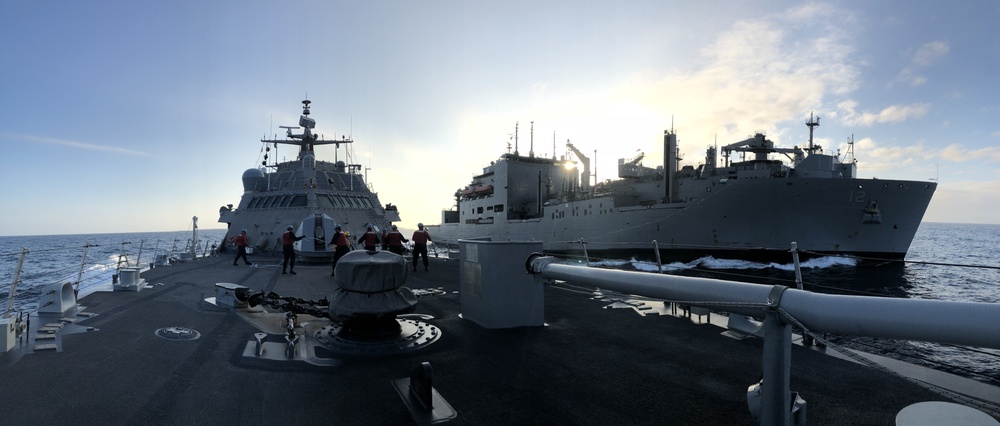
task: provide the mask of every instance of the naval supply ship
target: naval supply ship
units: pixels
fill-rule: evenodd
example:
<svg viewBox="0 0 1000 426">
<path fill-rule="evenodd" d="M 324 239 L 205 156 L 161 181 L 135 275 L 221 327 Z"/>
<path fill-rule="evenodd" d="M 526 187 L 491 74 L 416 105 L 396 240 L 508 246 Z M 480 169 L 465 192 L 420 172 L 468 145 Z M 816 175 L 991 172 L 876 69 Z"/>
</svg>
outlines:
<svg viewBox="0 0 1000 426">
<path fill-rule="evenodd" d="M 390 204 L 382 205 L 377 194 L 371 191 L 365 180 L 362 164 L 349 164 L 352 157 L 350 147 L 353 140 L 345 136 L 338 139 L 327 140 L 314 133 L 316 121 L 309 117 L 311 100 L 302 100 L 303 110 L 298 126 L 279 126 L 286 130 L 286 139 L 262 139 L 263 160 L 260 166 L 246 170 L 242 176 L 244 192 L 237 208 L 230 204 L 221 207 L 219 222 L 228 224 L 223 248 L 245 229 L 253 249 L 260 251 L 273 251 L 281 246 L 281 236 L 291 225 L 296 235 L 306 237 L 294 243 L 295 252 L 301 259 L 318 261 L 333 258 L 333 246 L 328 246 L 337 226 L 341 226 L 343 231 L 361 234 L 369 224 L 378 232 L 400 218 L 396 206 Z M 291 145 L 298 149 L 295 161 L 277 162 L 279 145 Z M 334 145 L 334 162 L 316 160 L 315 147 L 320 145 Z M 344 145 L 346 162 L 339 159 L 340 145 Z M 302 134 L 293 134 L 293 130 L 302 128 Z"/>
<path fill-rule="evenodd" d="M 436 244 L 455 245 L 459 239 L 544 242 L 547 253 L 630 256 L 648 259 L 661 255 L 670 260 L 689 261 L 706 256 L 788 263 L 793 242 L 804 259 L 827 255 L 845 255 L 877 259 L 903 259 L 936 188 L 936 182 L 857 178 L 857 165 L 850 148 L 843 162 L 839 156 L 824 154 L 821 146 L 813 143 L 813 132 L 820 118 L 806 120 L 810 133 L 807 147 L 779 148 L 762 133 L 720 148 L 708 147 L 703 165 L 678 167 L 677 134 L 672 130 L 664 131 L 663 167 L 652 168 L 642 165 L 644 154 L 618 161 L 618 179 L 590 185 L 590 160 L 568 140 L 566 146 L 583 164 L 580 172 L 573 160 L 520 155 L 516 148 L 503 155 L 455 193 L 455 208 L 443 211 L 441 224 L 428 227 Z M 769 156 L 778 153 L 790 159 L 790 166 Z M 724 161 L 717 164 L 720 150 Z"/>
</svg>

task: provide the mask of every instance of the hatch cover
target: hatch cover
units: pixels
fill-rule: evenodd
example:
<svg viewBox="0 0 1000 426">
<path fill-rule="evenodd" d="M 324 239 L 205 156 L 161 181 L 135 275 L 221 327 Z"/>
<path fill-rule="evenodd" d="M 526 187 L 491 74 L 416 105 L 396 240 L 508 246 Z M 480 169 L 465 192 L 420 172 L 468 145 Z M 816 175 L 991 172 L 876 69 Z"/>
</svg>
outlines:
<svg viewBox="0 0 1000 426">
<path fill-rule="evenodd" d="M 195 340 L 200 337 L 200 333 L 196 330 L 184 327 L 166 327 L 156 330 L 154 334 L 159 337 L 169 340 Z"/>
</svg>

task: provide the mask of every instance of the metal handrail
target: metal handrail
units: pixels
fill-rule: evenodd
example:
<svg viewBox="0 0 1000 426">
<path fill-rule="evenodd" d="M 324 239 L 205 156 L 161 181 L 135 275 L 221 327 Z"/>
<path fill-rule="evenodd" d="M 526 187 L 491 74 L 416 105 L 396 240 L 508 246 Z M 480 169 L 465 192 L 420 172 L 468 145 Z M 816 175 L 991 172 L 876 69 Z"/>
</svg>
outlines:
<svg viewBox="0 0 1000 426">
<path fill-rule="evenodd" d="M 763 285 L 713 279 L 591 268 L 558 263 L 559 259 L 536 253 L 528 258 L 526 264 L 528 272 L 544 279 L 565 281 L 631 294 L 716 308 L 734 313 L 764 318 L 764 352 L 761 411 L 760 424 L 793 424 L 789 409 L 791 326 L 793 322 L 812 331 L 862 336 L 946 343 L 1000 349 L 1000 304 L 989 303 L 822 294 L 775 285 Z"/>
</svg>

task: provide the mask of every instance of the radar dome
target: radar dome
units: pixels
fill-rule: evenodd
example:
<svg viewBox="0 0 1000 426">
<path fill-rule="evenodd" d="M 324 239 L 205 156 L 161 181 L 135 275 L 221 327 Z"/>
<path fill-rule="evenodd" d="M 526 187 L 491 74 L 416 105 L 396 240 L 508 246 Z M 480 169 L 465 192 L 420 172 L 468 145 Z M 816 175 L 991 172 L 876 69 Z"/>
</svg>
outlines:
<svg viewBox="0 0 1000 426">
<path fill-rule="evenodd" d="M 244 189 L 244 191 L 253 191 L 257 189 L 260 184 L 264 182 L 264 173 L 259 169 L 254 168 L 252 169 L 248 169 L 243 173 L 242 178 Z"/>
</svg>

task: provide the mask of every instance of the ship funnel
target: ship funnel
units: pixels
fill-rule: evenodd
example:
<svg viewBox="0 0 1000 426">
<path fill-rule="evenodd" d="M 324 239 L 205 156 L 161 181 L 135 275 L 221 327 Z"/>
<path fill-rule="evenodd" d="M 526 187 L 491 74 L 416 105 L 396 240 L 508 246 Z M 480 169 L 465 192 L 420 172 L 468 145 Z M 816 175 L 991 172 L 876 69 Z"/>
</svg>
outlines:
<svg viewBox="0 0 1000 426">
<path fill-rule="evenodd" d="M 677 169 L 677 141 L 676 134 L 669 130 L 664 130 L 664 145 L 663 149 L 664 161 L 664 190 L 665 202 L 669 203 L 673 202 L 674 196 L 676 193 L 676 189 L 674 186 L 678 184 L 675 176 Z"/>
</svg>

